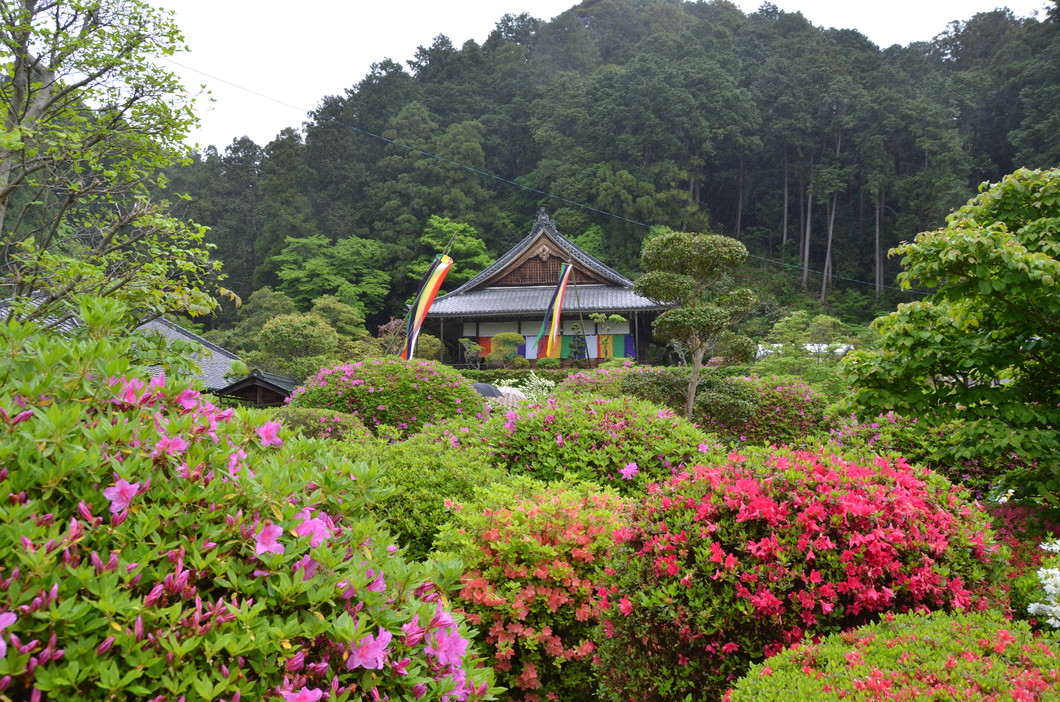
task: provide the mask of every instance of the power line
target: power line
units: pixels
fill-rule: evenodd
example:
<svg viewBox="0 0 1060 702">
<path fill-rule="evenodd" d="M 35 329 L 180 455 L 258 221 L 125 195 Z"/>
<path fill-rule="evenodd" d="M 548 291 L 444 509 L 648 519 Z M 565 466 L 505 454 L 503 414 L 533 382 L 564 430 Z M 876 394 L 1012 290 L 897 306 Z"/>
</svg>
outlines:
<svg viewBox="0 0 1060 702">
<path fill-rule="evenodd" d="M 643 228 L 650 229 L 651 225 L 519 183 L 510 179 L 407 145 L 334 118 L 330 118 L 331 122 L 369 137 L 405 150 L 411 154 L 420 155 L 498 182 L 588 211 Z M 165 57 L 161 58 L 169 63 L 286 107 L 308 114 L 312 112 L 290 104 L 278 99 L 175 61 Z M 767 263 L 801 271 L 802 267 L 748 253 L 748 258 L 753 258 Z M 833 279 L 875 288 L 876 284 L 871 282 L 832 274 Z M 882 285 L 883 289 L 924 296 L 932 294 L 925 291 L 909 290 L 894 286 Z M 823 271 L 809 269 L 809 273 L 824 276 Z"/>
</svg>

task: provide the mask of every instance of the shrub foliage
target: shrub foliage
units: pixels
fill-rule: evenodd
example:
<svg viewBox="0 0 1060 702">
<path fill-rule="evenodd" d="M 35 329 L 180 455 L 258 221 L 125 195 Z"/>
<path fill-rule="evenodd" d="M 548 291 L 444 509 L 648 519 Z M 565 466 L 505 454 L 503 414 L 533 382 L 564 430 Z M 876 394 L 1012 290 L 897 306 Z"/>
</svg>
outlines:
<svg viewBox="0 0 1060 702">
<path fill-rule="evenodd" d="M 400 435 L 412 434 L 422 425 L 430 421 L 460 416 L 472 418 L 485 411 L 484 402 L 463 376 L 453 369 L 433 361 L 416 360 L 406 361 L 396 357 L 386 357 L 322 369 L 292 394 L 291 405 L 298 407 L 312 407 L 349 413 L 359 417 L 370 431 L 377 433 L 381 424 L 391 427 Z"/>
<path fill-rule="evenodd" d="M 996 597 L 1004 558 L 990 531 L 986 516 L 957 489 L 935 473 L 882 459 L 868 465 L 850 463 L 823 452 L 755 451 L 746 456 L 731 453 L 727 461 L 695 467 L 654 488 L 634 514 L 633 527 L 615 537 L 622 545 L 613 556 L 614 575 L 601 646 L 604 686 L 613 700 L 679 700 L 686 694 L 717 696 L 755 660 L 802 640 L 868 622 L 881 612 L 911 609 L 983 609 Z"/>
<path fill-rule="evenodd" d="M 487 694 L 484 671 L 473 671 L 466 630 L 442 606 L 429 569 L 404 562 L 368 511 L 379 490 L 376 472 L 364 464 L 350 464 L 330 454 L 324 441 L 287 437 L 261 414 L 214 407 L 185 383 L 141 376 L 125 362 L 134 340 L 103 324 L 90 327 L 83 341 L 65 341 L 13 323 L 0 327 L 0 352 L 7 368 L 0 378 L 0 492 L 6 496 L 0 511 L 0 683 L 12 699 L 318 699 L 325 691 L 332 700 L 425 696 L 464 700 Z"/>
<path fill-rule="evenodd" d="M 995 613 L 955 613 L 903 614 L 847 632 L 830 635 L 818 643 L 802 643 L 751 669 L 724 698 L 726 702 L 747 702 L 760 699 L 804 701 L 844 699 L 857 701 L 914 700 L 987 700 L 991 699 L 1038 700 L 1054 694 L 1060 684 L 1060 640 L 1035 638 L 1025 622 L 1008 622 Z"/>
</svg>

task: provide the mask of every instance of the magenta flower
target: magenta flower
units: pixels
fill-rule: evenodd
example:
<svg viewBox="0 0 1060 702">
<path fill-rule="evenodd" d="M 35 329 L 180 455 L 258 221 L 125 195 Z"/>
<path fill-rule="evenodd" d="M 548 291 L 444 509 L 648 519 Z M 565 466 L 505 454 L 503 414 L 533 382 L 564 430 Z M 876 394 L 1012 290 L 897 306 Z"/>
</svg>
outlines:
<svg viewBox="0 0 1060 702">
<path fill-rule="evenodd" d="M 17 620 L 17 616 L 11 612 L 7 612 L 0 614 L 0 633 L 4 629 L 14 624 Z M 0 636 L 0 658 L 6 657 L 7 646 L 6 642 L 2 636 Z"/>
<path fill-rule="evenodd" d="M 462 637 L 456 629 L 440 629 L 428 638 L 428 645 L 424 648 L 428 654 L 434 656 L 440 664 L 460 666 L 468 645 L 468 641 Z"/>
<path fill-rule="evenodd" d="M 321 698 L 323 694 L 322 690 L 315 688 L 310 688 L 303 686 L 301 690 L 297 692 L 282 692 L 280 693 L 286 702 L 318 702 Z"/>
<path fill-rule="evenodd" d="M 162 436 L 155 445 L 154 449 L 151 454 L 153 458 L 164 454 L 169 456 L 178 455 L 188 448 L 189 443 L 181 437 L 177 436 L 173 437 L 168 437 Z"/>
<path fill-rule="evenodd" d="M 283 440 L 278 436 L 281 425 L 277 422 L 266 422 L 263 426 L 258 428 L 256 432 L 261 439 L 263 447 L 273 446 L 283 446 Z"/>
<path fill-rule="evenodd" d="M 366 586 L 366 590 L 370 592 L 381 592 L 385 591 L 386 587 L 384 576 L 384 572 L 381 570 L 377 573 L 371 568 L 367 568 L 366 573 L 367 577 L 373 580 Z"/>
<path fill-rule="evenodd" d="M 123 479 L 119 479 L 114 485 L 103 490 L 104 497 L 111 501 L 109 509 L 111 513 L 118 513 L 123 511 L 128 508 L 132 500 L 135 496 L 140 486 L 139 483 L 130 483 Z"/>
<path fill-rule="evenodd" d="M 631 462 L 619 471 L 623 479 L 630 480 L 639 473 L 639 469 L 636 462 Z"/>
<path fill-rule="evenodd" d="M 279 543 L 279 538 L 283 532 L 282 527 L 275 525 L 266 525 L 256 536 L 255 554 L 262 555 L 266 553 L 271 553 L 284 554 L 284 546 Z"/>
<path fill-rule="evenodd" d="M 310 536 L 310 546 L 315 548 L 323 543 L 327 538 L 331 536 L 331 532 L 325 520 L 318 518 L 311 518 L 311 510 L 307 508 L 295 515 L 301 518 L 302 522 L 294 529 L 297 536 Z"/>
<path fill-rule="evenodd" d="M 403 643 L 409 646 L 415 646 L 421 642 L 427 632 L 426 628 L 419 626 L 419 618 L 416 614 L 411 621 L 407 623 L 402 627 L 403 636 Z"/>
<path fill-rule="evenodd" d="M 347 669 L 352 670 L 358 667 L 362 667 L 366 669 L 383 669 L 387 652 L 386 648 L 392 639 L 392 633 L 380 627 L 377 636 L 369 634 L 363 638 L 360 642 L 349 651 L 349 657 L 347 661 Z"/>
</svg>

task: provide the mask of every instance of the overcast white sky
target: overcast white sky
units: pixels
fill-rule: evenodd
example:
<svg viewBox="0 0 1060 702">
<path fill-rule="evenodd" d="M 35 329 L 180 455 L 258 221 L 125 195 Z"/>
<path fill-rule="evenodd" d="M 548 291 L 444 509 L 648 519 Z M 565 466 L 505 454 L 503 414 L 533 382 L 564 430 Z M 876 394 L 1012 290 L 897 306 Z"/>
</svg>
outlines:
<svg viewBox="0 0 1060 702">
<path fill-rule="evenodd" d="M 327 95 L 341 95 L 365 76 L 372 64 L 388 57 L 401 63 L 411 59 L 418 45 L 429 45 L 438 34 L 446 34 L 457 48 L 470 38 L 481 43 L 505 13 L 526 13 L 547 20 L 578 3 L 573 0 L 331 0 L 156 0 L 156 4 L 174 11 L 192 52 L 175 56 L 174 68 L 190 89 L 205 84 L 215 101 L 198 107 L 203 126 L 191 137 L 201 148 L 212 143 L 222 152 L 234 139 L 246 135 L 263 147 L 285 127 L 300 127 L 309 112 Z M 817 26 L 858 29 L 880 47 L 929 39 L 943 31 L 950 20 L 965 20 L 977 13 L 1005 5 L 1019 16 L 1044 15 L 1046 0 L 772 0 L 783 11 L 800 11 Z M 746 14 L 761 6 L 760 0 L 735 0 Z"/>
</svg>

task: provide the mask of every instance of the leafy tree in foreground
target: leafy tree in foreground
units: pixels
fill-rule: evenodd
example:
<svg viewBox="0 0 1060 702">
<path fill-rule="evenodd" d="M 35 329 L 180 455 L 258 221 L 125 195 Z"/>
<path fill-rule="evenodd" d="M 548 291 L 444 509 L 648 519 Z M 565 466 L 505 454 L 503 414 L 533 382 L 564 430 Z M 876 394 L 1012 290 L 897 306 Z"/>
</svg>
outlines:
<svg viewBox="0 0 1060 702">
<path fill-rule="evenodd" d="M 128 303 L 139 322 L 170 311 L 204 314 L 216 304 L 203 288 L 218 270 L 202 245 L 204 228 L 170 217 L 167 203 L 151 202 L 148 192 L 159 171 L 183 152 L 182 139 L 195 121 L 187 95 L 174 74 L 159 67 L 154 59 L 182 50 L 184 40 L 170 15 L 139 0 L 117 2 L 56 0 L 52 2 L 0 2 L 0 155 L 0 295 L 11 300 L 8 316 L 45 320 L 54 325 L 77 312 L 71 296 L 82 293 L 116 297 Z"/>
<path fill-rule="evenodd" d="M 748 314 L 758 302 L 756 296 L 748 289 L 720 290 L 720 281 L 726 273 L 743 263 L 747 255 L 746 247 L 737 240 L 724 236 L 679 232 L 666 232 L 651 239 L 645 244 L 642 255 L 642 264 L 647 273 L 635 282 L 634 291 L 657 302 L 674 306 L 655 319 L 653 330 L 658 339 L 678 341 L 691 353 L 692 362 L 685 409 L 685 418 L 691 418 L 704 357 L 708 350 L 723 356 L 729 364 L 753 358 L 754 345 L 751 340 L 732 331 L 730 327 Z"/>
<path fill-rule="evenodd" d="M 1042 171 L 1021 169 L 989 187 L 950 217 L 945 228 L 919 234 L 914 241 L 895 248 L 906 270 L 898 278 L 907 289 L 915 282 L 938 289 L 928 300 L 901 305 L 897 311 L 874 322 L 881 335 L 877 349 L 852 353 L 843 365 L 854 386 L 854 403 L 860 410 L 892 410 L 915 416 L 929 414 L 968 420 L 970 453 L 1000 456 L 1014 452 L 1041 466 L 1030 478 L 1043 494 L 1055 496 L 1060 488 L 1060 464 L 1056 457 L 1060 445 L 1055 428 L 1060 425 L 1060 233 L 1060 169 Z"/>
</svg>

